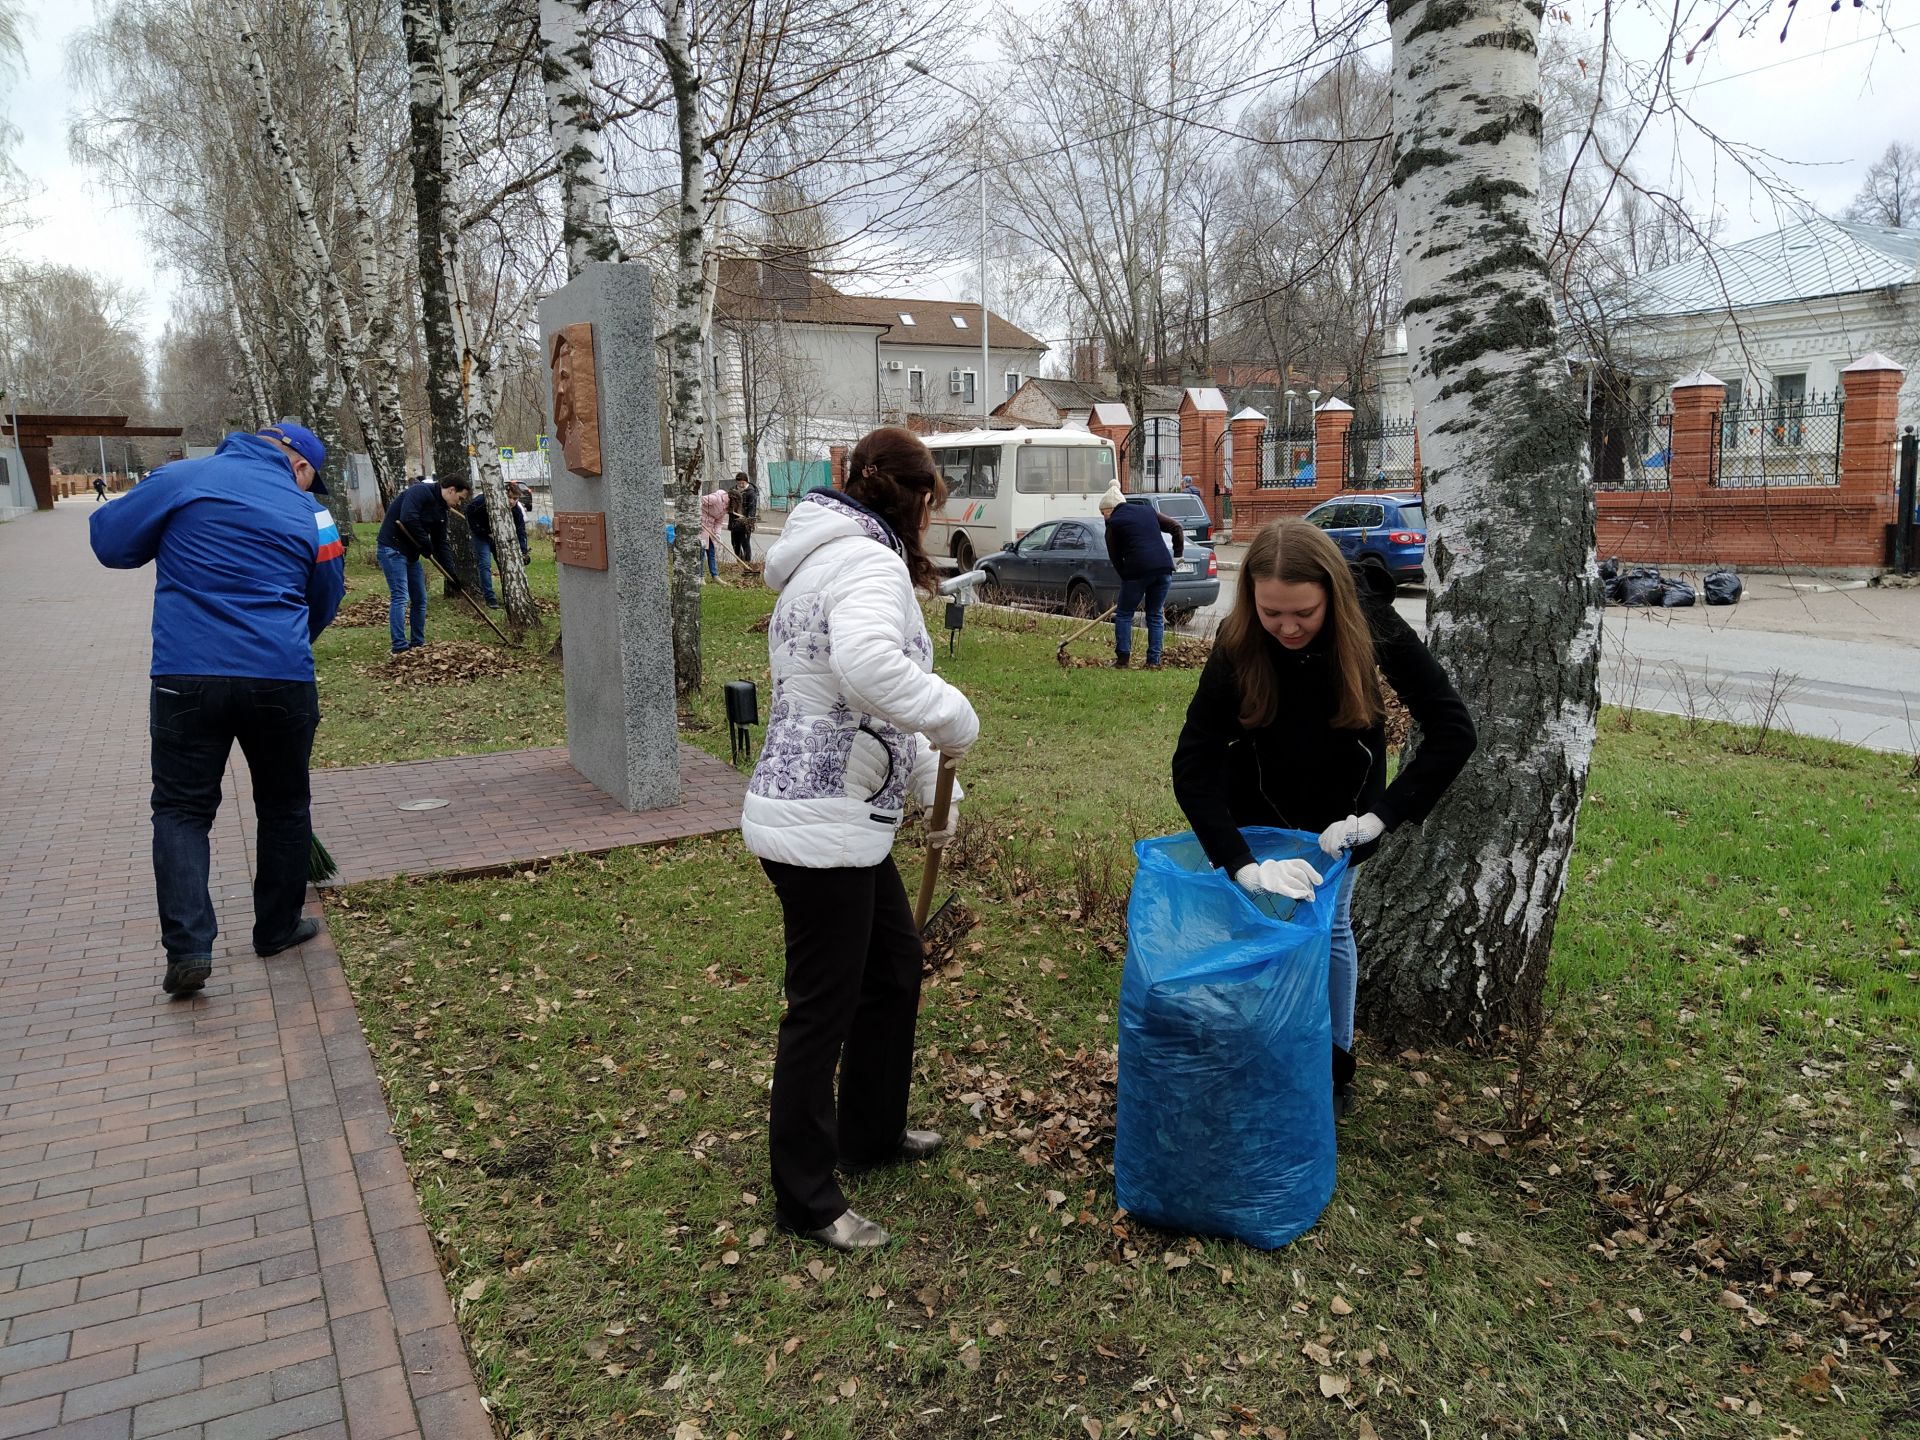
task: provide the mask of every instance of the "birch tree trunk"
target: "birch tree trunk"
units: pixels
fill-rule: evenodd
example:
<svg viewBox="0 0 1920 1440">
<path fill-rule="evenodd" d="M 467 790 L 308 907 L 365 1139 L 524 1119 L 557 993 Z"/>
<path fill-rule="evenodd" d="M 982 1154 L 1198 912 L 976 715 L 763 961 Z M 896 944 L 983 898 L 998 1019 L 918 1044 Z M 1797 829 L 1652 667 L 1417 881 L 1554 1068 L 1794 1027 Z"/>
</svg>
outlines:
<svg viewBox="0 0 1920 1440">
<path fill-rule="evenodd" d="M 377 431 L 367 436 L 378 474 L 388 477 L 396 489 L 406 481 L 406 435 L 399 380 L 400 364 L 399 335 L 392 319 L 394 309 L 379 251 L 371 209 L 357 105 L 347 107 L 341 126 L 341 146 L 359 279 L 365 348 L 370 356 Z M 328 64 L 343 105 L 356 93 L 356 77 L 337 0 L 318 0 L 320 28 Z"/>
<path fill-rule="evenodd" d="M 401 0 L 401 17 L 410 77 L 409 110 L 409 156 L 417 214 L 417 252 L 426 353 L 425 379 L 432 434 L 432 466 L 436 475 L 460 475 L 468 470 L 468 452 L 465 438 L 459 348 L 455 334 L 447 278 L 450 268 L 449 252 L 454 234 L 447 191 L 448 117 L 451 110 L 446 59 L 447 34 L 440 0 Z"/>
<path fill-rule="evenodd" d="M 540 617 L 529 588 L 525 567 L 516 541 L 511 501 L 508 496 L 494 432 L 494 417 L 498 402 L 498 382 L 490 362 L 483 351 L 476 351 L 472 382 L 472 397 L 468 412 L 469 433 L 473 436 L 479 462 L 480 482 L 493 537 L 492 549 L 497 566 L 501 596 L 513 633 L 540 628 Z"/>
<path fill-rule="evenodd" d="M 240 357 L 243 374 L 247 383 L 252 426 L 256 429 L 271 423 L 274 418 L 246 320 L 238 302 L 237 291 L 233 280 L 230 253 L 223 226 L 219 258 L 221 291 L 227 314 L 228 326 Z"/>
<path fill-rule="evenodd" d="M 258 121 L 266 147 L 289 190 L 298 229 L 319 268 L 334 326 L 341 339 L 340 362 L 362 432 L 374 459 L 377 481 L 384 502 L 396 494 L 404 477 L 386 471 L 377 438 L 381 430 L 377 408 L 370 393 L 360 334 L 356 329 L 318 220 L 309 185 L 287 142 L 275 108 L 270 82 L 252 25 L 238 0 L 228 0 L 227 12 L 250 76 Z"/>
<path fill-rule="evenodd" d="M 675 522 L 674 565 L 671 587 L 676 690 L 683 698 L 701 687 L 702 673 L 699 590 L 704 562 L 701 553 L 699 504 L 706 467 L 706 407 L 701 328 L 706 224 L 705 168 L 699 108 L 699 88 L 687 25 L 687 0 L 672 0 L 659 44 L 674 99 L 681 190 L 675 224 L 676 266 L 667 331 L 670 393 L 669 424 L 674 471 Z"/>
<path fill-rule="evenodd" d="M 621 250 L 611 222 L 600 120 L 592 102 L 593 56 L 585 25 L 589 0 L 539 0 L 539 18 L 543 76 L 548 103 L 550 134 L 561 165 L 563 202 L 562 233 L 569 277 L 577 276 L 587 262 L 621 260 Z"/>
<path fill-rule="evenodd" d="M 302 411 L 303 422 L 315 433 L 326 449 L 327 461 L 322 475 L 329 490 L 323 498 L 341 533 L 343 544 L 350 545 L 354 540 L 345 451 L 340 442 L 338 419 L 343 389 L 329 351 L 322 285 L 313 258 L 297 252 L 294 258 L 301 277 L 299 312 L 305 338 L 304 349 L 308 359 L 306 395 Z"/>
<path fill-rule="evenodd" d="M 1541 122 L 1537 51 L 1540 9 L 1528 0 L 1391 0 L 1396 209 L 1415 411 L 1420 415 L 1430 537 L 1427 554 L 1429 645 L 1460 690 L 1479 728 L 1479 751 L 1422 830 L 1402 829 L 1363 872 L 1353 911 L 1362 939 L 1361 1023 L 1384 1043 L 1467 1037 L 1535 1019 L 1590 760 L 1597 707 L 1600 594 L 1594 558 L 1594 511 L 1580 414 L 1559 349 L 1537 211 Z"/>
</svg>

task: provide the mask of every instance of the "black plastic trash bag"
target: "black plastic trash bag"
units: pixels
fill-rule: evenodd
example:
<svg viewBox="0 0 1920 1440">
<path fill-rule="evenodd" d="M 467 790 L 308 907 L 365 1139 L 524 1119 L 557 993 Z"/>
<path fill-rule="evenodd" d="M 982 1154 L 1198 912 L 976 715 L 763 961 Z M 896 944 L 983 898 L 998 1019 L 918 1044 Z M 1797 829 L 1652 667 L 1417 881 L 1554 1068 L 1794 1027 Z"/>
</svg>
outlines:
<svg viewBox="0 0 1920 1440">
<path fill-rule="evenodd" d="M 1128 915 L 1128 947 L 1121 992 L 1114 1174 L 1118 1204 L 1149 1224 L 1182 1233 L 1231 1236 L 1259 1249 L 1277 1249 L 1313 1226 L 1334 1192 L 1336 1150 L 1329 1065 L 1331 1034 L 1327 992 L 1332 912 L 1348 859 L 1326 860 L 1313 834 L 1250 826 L 1242 831 L 1258 859 L 1307 858 L 1325 878 L 1314 903 L 1297 905 L 1271 896 L 1256 901 L 1209 861 L 1191 833 L 1140 841 Z"/>
<path fill-rule="evenodd" d="M 1619 592 L 1617 603 L 1627 606 L 1657 606 L 1662 604 L 1666 583 L 1660 575 L 1658 570 L 1650 567 L 1640 567 L 1623 574 L 1616 582 Z"/>
<path fill-rule="evenodd" d="M 1600 563 L 1598 572 L 1600 579 L 1604 582 L 1612 582 L 1618 577 L 1620 570 L 1618 557 L 1609 557 Z"/>
<path fill-rule="evenodd" d="M 1708 573 L 1703 580 L 1705 603 L 1709 606 L 1735 605 L 1742 598 L 1744 587 L 1738 574 L 1728 568 Z"/>
<path fill-rule="evenodd" d="M 1662 590 L 1659 603 L 1663 608 L 1681 608 L 1694 606 L 1696 599 L 1696 594 L 1692 586 L 1679 579 L 1667 578 L 1662 581 Z"/>
</svg>

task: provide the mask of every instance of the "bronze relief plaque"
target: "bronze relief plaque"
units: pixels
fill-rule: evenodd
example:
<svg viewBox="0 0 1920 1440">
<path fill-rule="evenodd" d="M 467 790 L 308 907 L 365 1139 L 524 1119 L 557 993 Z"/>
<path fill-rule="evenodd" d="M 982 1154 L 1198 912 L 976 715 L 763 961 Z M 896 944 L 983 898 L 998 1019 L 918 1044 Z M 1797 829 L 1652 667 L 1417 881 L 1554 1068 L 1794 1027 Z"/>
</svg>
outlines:
<svg viewBox="0 0 1920 1440">
<path fill-rule="evenodd" d="M 608 569 L 608 557 L 605 514 L 597 512 L 556 512 L 554 519 L 554 539 L 557 562 L 581 568 L 604 571 Z"/>
<path fill-rule="evenodd" d="M 554 436 L 560 443 L 566 467 L 574 473 L 593 477 L 602 474 L 600 438 L 598 428 L 597 385 L 591 323 L 576 323 L 559 330 L 552 336 L 550 358 L 552 379 Z"/>
</svg>

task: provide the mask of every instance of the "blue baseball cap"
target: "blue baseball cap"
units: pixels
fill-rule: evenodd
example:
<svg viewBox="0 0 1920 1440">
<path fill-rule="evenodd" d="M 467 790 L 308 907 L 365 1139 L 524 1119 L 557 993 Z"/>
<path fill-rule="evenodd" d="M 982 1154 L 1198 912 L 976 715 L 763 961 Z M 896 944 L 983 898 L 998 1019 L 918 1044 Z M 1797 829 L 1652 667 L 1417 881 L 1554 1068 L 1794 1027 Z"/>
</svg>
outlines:
<svg viewBox="0 0 1920 1440">
<path fill-rule="evenodd" d="M 329 493 L 322 477 L 327 448 L 311 430 L 291 420 L 284 420 L 255 433 L 265 437 L 280 441 L 296 452 L 312 466 L 316 476 L 311 488 L 312 493 L 324 495 Z"/>
</svg>

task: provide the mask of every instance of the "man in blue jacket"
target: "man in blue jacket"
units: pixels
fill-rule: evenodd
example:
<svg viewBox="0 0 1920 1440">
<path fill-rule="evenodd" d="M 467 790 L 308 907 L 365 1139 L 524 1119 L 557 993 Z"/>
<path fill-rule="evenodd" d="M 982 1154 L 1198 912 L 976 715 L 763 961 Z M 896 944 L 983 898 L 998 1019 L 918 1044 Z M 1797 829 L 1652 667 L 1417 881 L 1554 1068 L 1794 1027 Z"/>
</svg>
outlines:
<svg viewBox="0 0 1920 1440">
<path fill-rule="evenodd" d="M 1124 668 L 1129 665 L 1134 612 L 1145 603 L 1148 639 L 1147 669 L 1160 669 L 1164 634 L 1164 607 L 1176 559 L 1184 554 L 1184 529 L 1147 503 L 1128 503 L 1116 483 L 1103 494 L 1099 507 L 1106 518 L 1106 543 L 1109 557 L 1121 579 L 1115 614 L 1115 667 Z"/>
<path fill-rule="evenodd" d="M 460 507 L 472 491 L 469 480 L 461 478 L 441 482 L 423 479 L 403 489 L 388 506 L 377 539 L 377 559 L 390 590 L 390 653 L 397 655 L 425 643 L 427 588 L 422 556 L 430 551 L 451 578 L 455 575 L 455 563 L 447 539 L 448 510 Z M 458 589 L 458 579 L 449 580 Z"/>
<path fill-rule="evenodd" d="M 317 934 L 318 922 L 302 919 L 311 841 L 308 766 L 319 715 L 311 644 L 336 614 L 344 589 L 343 546 L 332 516 L 318 500 L 326 449 L 309 429 L 285 420 L 256 434 L 229 434 L 213 456 L 168 464 L 90 517 L 90 544 L 103 565 L 131 569 L 156 561 L 150 708 L 154 872 L 166 968 L 162 988 L 175 997 L 197 993 L 209 976 L 217 922 L 209 891 L 209 833 L 220 803 L 222 775 L 236 739 L 249 763 L 257 822 L 253 947 L 263 958 L 291 948 Z"/>
</svg>

